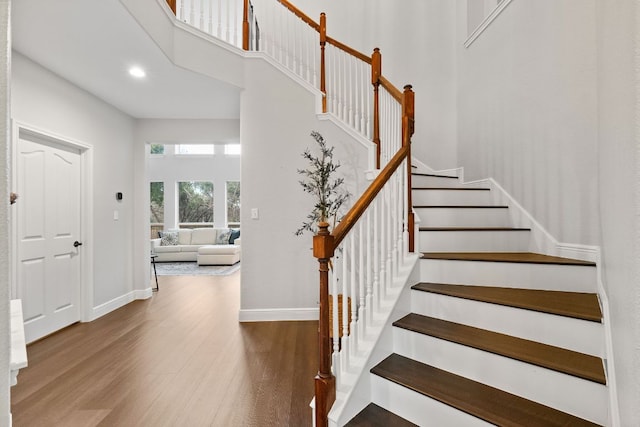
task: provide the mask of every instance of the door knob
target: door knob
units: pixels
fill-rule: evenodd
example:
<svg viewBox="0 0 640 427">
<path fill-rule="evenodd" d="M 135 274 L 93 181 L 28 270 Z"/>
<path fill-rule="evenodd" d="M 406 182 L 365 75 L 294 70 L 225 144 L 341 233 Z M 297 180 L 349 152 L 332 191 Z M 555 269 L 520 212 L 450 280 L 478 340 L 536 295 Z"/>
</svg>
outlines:
<svg viewBox="0 0 640 427">
<path fill-rule="evenodd" d="M 73 245 L 76 249 L 77 247 L 82 245 L 83 243 L 80 242 L 76 240 L 73 244 Z"/>
</svg>

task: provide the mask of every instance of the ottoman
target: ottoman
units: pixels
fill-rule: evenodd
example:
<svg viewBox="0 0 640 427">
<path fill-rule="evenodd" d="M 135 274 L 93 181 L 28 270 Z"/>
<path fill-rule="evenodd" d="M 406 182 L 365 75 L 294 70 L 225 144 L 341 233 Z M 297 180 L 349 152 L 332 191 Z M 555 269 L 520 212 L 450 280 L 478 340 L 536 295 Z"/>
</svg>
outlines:
<svg viewBox="0 0 640 427">
<path fill-rule="evenodd" d="M 198 265 L 232 265 L 240 261 L 240 257 L 241 247 L 238 245 L 203 245 L 198 249 L 197 262 Z"/>
</svg>

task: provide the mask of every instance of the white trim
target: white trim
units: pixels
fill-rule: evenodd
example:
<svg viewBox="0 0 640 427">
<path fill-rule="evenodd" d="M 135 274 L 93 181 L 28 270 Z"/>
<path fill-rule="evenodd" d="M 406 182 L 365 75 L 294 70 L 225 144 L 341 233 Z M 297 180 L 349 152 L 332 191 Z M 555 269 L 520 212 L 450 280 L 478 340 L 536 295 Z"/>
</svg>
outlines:
<svg viewBox="0 0 640 427">
<path fill-rule="evenodd" d="M 467 48 L 477 39 L 502 12 L 513 0 L 503 0 L 482 22 L 468 37 L 464 43 L 464 47 Z"/>
<path fill-rule="evenodd" d="M 98 306 L 92 308 L 91 312 L 91 317 L 87 320 L 83 320 L 83 322 L 91 322 L 105 315 L 126 305 L 135 300 L 142 299 L 147 299 L 151 297 L 152 293 L 151 287 L 143 290 L 135 290 L 111 300 Z"/>
<path fill-rule="evenodd" d="M 610 316 L 608 297 L 603 282 L 603 274 L 601 252 L 598 247 L 596 263 L 597 286 L 603 319 L 603 323 L 605 352 L 603 359 L 609 398 L 609 425 L 616 427 L 620 426 L 620 419 L 618 403 L 616 377 L 614 363 L 614 352 Z"/>
<path fill-rule="evenodd" d="M 69 138 L 38 127 L 13 120 L 12 125 L 12 139 L 11 143 L 12 151 L 12 185 L 17 184 L 17 144 L 21 130 L 46 139 L 52 140 L 59 144 L 79 150 L 80 154 L 81 184 L 81 216 L 80 237 L 83 242 L 83 255 L 80 268 L 80 321 L 86 321 L 91 317 L 94 291 L 93 268 L 93 225 L 94 221 L 93 208 L 93 177 L 94 173 L 93 146 L 87 143 Z M 11 232 L 11 245 L 13 254 L 17 254 L 17 231 L 15 214 L 12 209 Z M 13 258 L 11 264 L 12 290 L 12 298 L 17 298 L 17 260 Z"/>
<path fill-rule="evenodd" d="M 559 242 L 538 222 L 534 219 L 532 215 L 509 194 L 503 187 L 498 184 L 494 178 L 489 178 L 487 181 L 497 194 L 494 195 L 499 203 L 508 205 L 511 217 L 516 227 L 530 227 L 532 235 L 532 245 L 531 250 L 543 253 L 548 255 L 569 257 L 586 261 L 597 262 L 600 248 L 596 246 Z"/>
<path fill-rule="evenodd" d="M 282 308 L 278 309 L 243 309 L 239 310 L 239 322 L 254 322 L 275 321 L 318 320 L 319 316 L 319 308 L 301 308 L 297 309 L 287 308 Z"/>
</svg>

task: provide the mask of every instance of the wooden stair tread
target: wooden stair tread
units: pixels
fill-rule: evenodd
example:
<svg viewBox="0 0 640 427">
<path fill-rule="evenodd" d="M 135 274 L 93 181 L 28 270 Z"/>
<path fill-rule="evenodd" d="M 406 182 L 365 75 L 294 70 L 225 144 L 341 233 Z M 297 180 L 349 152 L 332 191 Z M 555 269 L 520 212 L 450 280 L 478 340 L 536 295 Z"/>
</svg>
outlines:
<svg viewBox="0 0 640 427">
<path fill-rule="evenodd" d="M 412 187 L 412 190 L 441 190 L 462 191 L 490 191 L 490 188 L 472 187 Z"/>
<path fill-rule="evenodd" d="M 601 384 L 606 385 L 606 381 L 602 359 L 597 357 L 533 341 L 431 317 L 411 313 L 392 324 L 397 327 L 496 354 Z"/>
<path fill-rule="evenodd" d="M 554 264 L 563 265 L 588 266 L 595 266 L 595 263 L 587 261 L 546 255 L 528 252 L 424 252 L 421 257 L 424 259 L 457 260 L 468 261 L 504 262 L 515 263 Z"/>
<path fill-rule="evenodd" d="M 424 173 L 412 172 L 412 175 L 417 176 L 435 177 L 438 178 L 447 178 L 454 179 L 458 180 L 458 177 L 456 176 L 441 175 L 435 174 Z"/>
<path fill-rule="evenodd" d="M 373 368 L 372 373 L 481 419 L 499 426 L 598 426 L 591 422 L 506 392 L 396 354 L 392 354 Z"/>
<path fill-rule="evenodd" d="M 413 207 L 414 209 L 418 208 L 429 209 L 441 209 L 445 208 L 450 209 L 508 209 L 508 206 L 504 205 L 414 205 Z"/>
<path fill-rule="evenodd" d="M 420 227 L 418 231 L 530 231 L 530 228 L 506 227 Z"/>
<path fill-rule="evenodd" d="M 345 427 L 386 427 L 390 426 L 399 427 L 417 427 L 417 425 L 412 423 L 401 417 L 375 404 L 371 403 L 366 407 L 346 424 Z"/>
<path fill-rule="evenodd" d="M 482 286 L 458 285 L 433 283 L 418 283 L 411 288 L 416 290 L 472 300 L 530 310 L 596 322 L 602 322 L 602 314 L 597 294 L 588 293 L 543 290 Z"/>
</svg>

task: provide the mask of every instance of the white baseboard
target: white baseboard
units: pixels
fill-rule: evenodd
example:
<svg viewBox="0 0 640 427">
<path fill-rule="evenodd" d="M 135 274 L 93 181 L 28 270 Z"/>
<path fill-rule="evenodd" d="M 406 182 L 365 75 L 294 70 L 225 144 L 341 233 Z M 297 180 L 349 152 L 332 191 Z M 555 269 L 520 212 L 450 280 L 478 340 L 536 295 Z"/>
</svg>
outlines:
<svg viewBox="0 0 640 427">
<path fill-rule="evenodd" d="M 106 302 L 95 307 L 92 310 L 91 317 L 87 320 L 90 322 L 95 320 L 117 309 L 122 307 L 131 302 L 138 299 L 147 299 L 151 297 L 152 293 L 151 287 L 143 290 L 135 290 Z"/>
<path fill-rule="evenodd" d="M 319 312 L 318 308 L 302 308 L 298 309 L 284 308 L 279 309 L 241 309 L 239 312 L 239 322 L 283 321 L 318 320 Z"/>
</svg>

